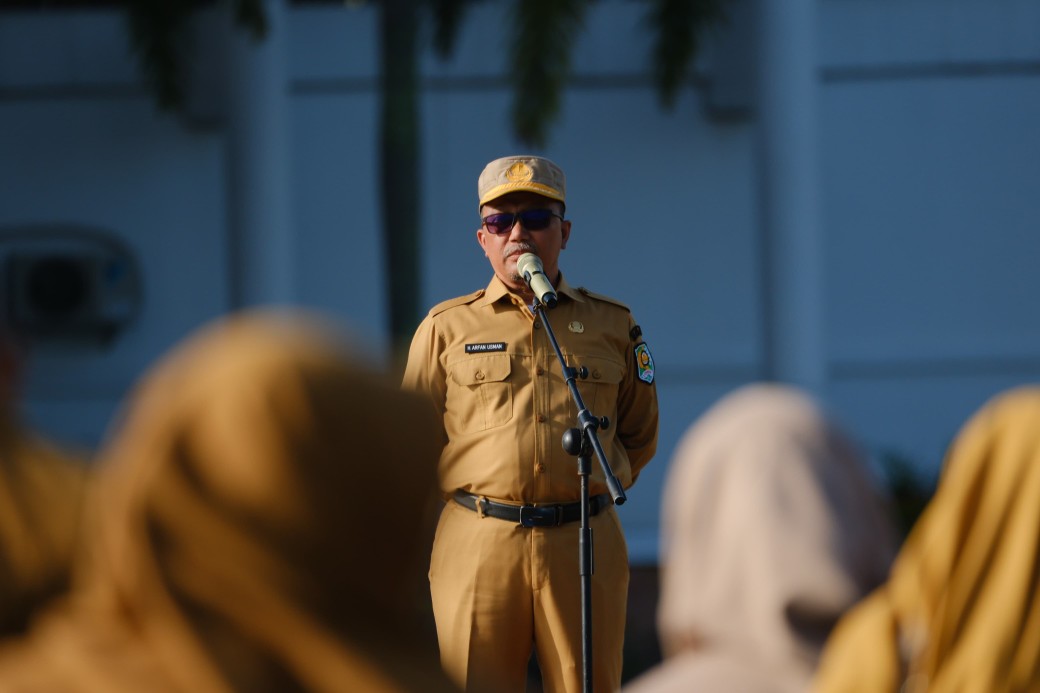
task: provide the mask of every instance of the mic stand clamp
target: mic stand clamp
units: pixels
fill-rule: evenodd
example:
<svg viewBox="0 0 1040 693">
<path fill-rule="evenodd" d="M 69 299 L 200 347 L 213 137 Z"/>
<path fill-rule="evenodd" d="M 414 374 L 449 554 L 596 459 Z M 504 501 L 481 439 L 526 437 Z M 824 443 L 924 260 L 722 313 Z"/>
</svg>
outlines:
<svg viewBox="0 0 1040 693">
<path fill-rule="evenodd" d="M 614 504 L 621 505 L 628 499 L 610 466 L 597 434 L 598 429 L 607 429 L 610 424 L 608 417 L 596 417 L 586 408 L 575 380 L 588 378 L 588 369 L 583 366 L 576 367 L 568 366 L 548 318 L 546 306 L 536 297 L 530 308 L 536 317 L 540 317 L 553 348 L 560 363 L 565 381 L 577 408 L 577 427 L 568 429 L 562 436 L 562 446 L 567 453 L 577 457 L 580 492 L 579 571 L 581 583 L 581 605 L 583 688 L 584 693 L 592 693 L 592 617 L 591 580 L 594 572 L 592 534 L 590 515 L 589 475 L 591 471 L 591 458 L 590 451 L 594 452 L 602 468 L 607 486 Z"/>
</svg>

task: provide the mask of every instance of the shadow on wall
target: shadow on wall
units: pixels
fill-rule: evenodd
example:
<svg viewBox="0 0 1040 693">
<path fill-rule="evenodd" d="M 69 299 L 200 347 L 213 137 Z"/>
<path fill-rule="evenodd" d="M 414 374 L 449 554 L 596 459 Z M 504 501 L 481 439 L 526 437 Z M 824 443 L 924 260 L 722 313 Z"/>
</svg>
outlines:
<svg viewBox="0 0 1040 693">
<path fill-rule="evenodd" d="M 893 520 L 903 540 L 905 538 L 934 493 L 938 482 L 937 474 L 930 477 L 925 476 L 919 471 L 922 467 L 916 464 L 907 456 L 896 451 L 886 450 L 879 455 L 879 461 L 889 495 Z"/>
<path fill-rule="evenodd" d="M 656 616 L 659 591 L 659 581 L 658 566 L 633 566 L 630 570 L 630 579 L 622 677 L 623 684 L 659 663 L 662 657 L 657 635 Z"/>
</svg>

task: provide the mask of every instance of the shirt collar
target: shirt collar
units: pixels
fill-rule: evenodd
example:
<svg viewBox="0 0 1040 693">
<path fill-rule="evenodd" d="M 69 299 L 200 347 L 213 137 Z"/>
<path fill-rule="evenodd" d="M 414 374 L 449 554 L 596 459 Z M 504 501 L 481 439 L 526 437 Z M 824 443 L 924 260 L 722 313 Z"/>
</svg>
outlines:
<svg viewBox="0 0 1040 693">
<path fill-rule="evenodd" d="M 493 275 L 485 291 L 483 296 L 477 303 L 482 306 L 491 305 L 502 299 L 511 295 L 515 296 L 505 284 L 499 279 L 497 275 Z M 585 303 L 586 297 L 568 283 L 562 271 L 560 271 L 559 285 L 555 287 L 558 295 L 566 295 L 569 299 Z"/>
</svg>

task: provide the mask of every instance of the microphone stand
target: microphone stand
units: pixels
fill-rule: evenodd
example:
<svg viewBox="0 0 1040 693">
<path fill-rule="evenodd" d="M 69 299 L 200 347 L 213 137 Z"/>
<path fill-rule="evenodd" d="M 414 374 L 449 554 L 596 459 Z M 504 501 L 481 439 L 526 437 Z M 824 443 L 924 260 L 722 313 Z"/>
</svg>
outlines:
<svg viewBox="0 0 1040 693">
<path fill-rule="evenodd" d="M 581 608 L 583 679 L 583 692 L 588 693 L 592 692 L 592 623 L 591 577 L 594 571 L 593 560 L 592 531 L 589 523 L 590 513 L 589 484 L 590 464 L 590 450 L 595 453 L 603 470 L 608 489 L 615 505 L 622 505 L 627 498 L 608 461 L 598 437 L 597 430 L 608 428 L 609 424 L 607 417 L 598 418 L 589 412 L 584 403 L 576 384 L 576 378 L 586 379 L 589 371 L 583 365 L 575 369 L 567 364 L 548 318 L 548 309 L 536 295 L 530 308 L 536 317 L 541 317 L 547 334 L 561 366 L 566 383 L 577 408 L 577 427 L 569 429 L 563 434 L 562 445 L 567 453 L 577 457 L 581 497 L 579 548 L 579 571 L 581 583 Z"/>
</svg>

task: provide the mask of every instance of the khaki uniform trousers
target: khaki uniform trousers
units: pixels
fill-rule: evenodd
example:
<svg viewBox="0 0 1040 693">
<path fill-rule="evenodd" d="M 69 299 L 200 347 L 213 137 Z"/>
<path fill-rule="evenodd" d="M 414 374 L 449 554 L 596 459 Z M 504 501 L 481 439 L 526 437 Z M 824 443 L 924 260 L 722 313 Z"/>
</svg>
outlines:
<svg viewBox="0 0 1040 693">
<path fill-rule="evenodd" d="M 579 572 L 579 521 L 548 528 L 527 528 L 508 521 L 480 515 L 449 500 L 440 516 L 430 566 L 431 591 L 442 664 L 449 675 L 468 691 L 524 692 L 528 662 L 534 645 L 546 692 L 578 692 L 582 690 L 581 579 Z M 620 686 L 629 573 L 626 542 L 614 507 L 610 505 L 589 520 L 593 538 L 592 615 L 593 690 L 616 691 Z"/>
</svg>

